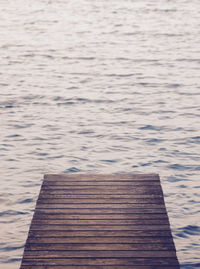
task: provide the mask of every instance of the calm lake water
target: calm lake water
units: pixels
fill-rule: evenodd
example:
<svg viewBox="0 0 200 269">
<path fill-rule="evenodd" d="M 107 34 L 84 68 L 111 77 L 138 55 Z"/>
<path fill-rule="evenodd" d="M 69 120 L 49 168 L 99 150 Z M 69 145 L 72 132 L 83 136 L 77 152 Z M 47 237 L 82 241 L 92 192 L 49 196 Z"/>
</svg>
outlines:
<svg viewBox="0 0 200 269">
<path fill-rule="evenodd" d="M 200 0 L 187 1 L 181 0 L 100 0 L 0 0 L 0 126 L 0 164 L 1 168 L 0 209 L 0 269 L 18 269 L 33 212 L 42 181 L 43 174 L 48 173 L 160 173 L 168 213 L 179 258 L 182 268 L 200 268 L 200 248 L 199 244 L 200 226 L 199 204 L 200 200 L 200 71 Z"/>
</svg>

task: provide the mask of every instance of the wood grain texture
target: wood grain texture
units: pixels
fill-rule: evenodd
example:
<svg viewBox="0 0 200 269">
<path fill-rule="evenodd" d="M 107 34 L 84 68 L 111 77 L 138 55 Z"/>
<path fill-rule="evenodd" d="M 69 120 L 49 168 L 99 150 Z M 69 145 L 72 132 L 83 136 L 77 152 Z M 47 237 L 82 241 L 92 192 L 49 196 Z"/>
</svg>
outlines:
<svg viewBox="0 0 200 269">
<path fill-rule="evenodd" d="M 160 266 L 167 266 L 168 269 L 171 269 L 171 266 L 178 266 L 178 262 L 176 258 L 157 258 L 159 257 L 153 258 L 64 258 L 60 259 L 59 257 L 58 259 L 52 258 L 40 258 L 36 257 L 30 258 L 26 258 L 24 257 L 22 265 L 35 265 L 33 266 L 41 265 L 45 266 L 46 265 L 54 265 L 60 266 L 58 265 L 67 266 L 84 266 L 90 268 L 95 268 L 92 266 L 103 266 L 102 268 L 104 269 L 104 267 L 105 266 L 110 266 L 110 268 L 115 268 L 115 266 L 133 266 L 130 268 L 135 269 L 135 266 L 144 266 L 145 269 L 149 267 L 146 266 L 158 266 L 158 268 L 163 268 Z"/>
<path fill-rule="evenodd" d="M 127 193 L 121 194 L 113 194 L 115 193 L 107 194 L 102 193 L 94 194 L 70 194 L 66 192 L 62 194 L 60 193 L 54 193 L 44 192 L 41 190 L 38 200 L 47 199 L 69 199 L 74 201 L 74 202 L 79 199 L 90 199 L 88 200 L 95 199 L 112 199 L 113 203 L 120 199 L 125 199 L 132 200 L 132 198 L 134 203 L 134 199 L 138 199 L 142 201 L 144 199 L 152 199 L 152 201 L 151 203 L 156 200 L 156 201 L 159 200 L 163 201 L 163 196 L 159 193 L 154 194 L 150 193 L 142 194 L 125 194 Z M 139 201 L 138 201 L 139 203 L 141 202 Z"/>
<path fill-rule="evenodd" d="M 95 231 L 105 231 L 103 230 L 112 231 L 119 231 L 123 230 L 123 231 L 127 230 L 136 231 L 134 230 L 145 231 L 158 231 L 156 230 L 163 231 L 168 231 L 169 226 L 167 224 L 165 225 L 130 225 L 132 224 L 126 225 L 119 224 L 117 225 L 76 225 L 78 224 L 70 225 L 65 225 L 67 224 L 61 225 L 55 225 L 46 224 L 48 225 L 42 224 L 44 225 L 33 224 L 32 222 L 32 227 L 31 225 L 32 230 L 45 231 L 66 231 L 64 230 L 71 231 L 88 231 L 86 230 Z"/>
<path fill-rule="evenodd" d="M 107 258 L 121 258 L 119 257 L 126 258 L 146 258 L 163 257 L 161 258 L 170 257 L 174 257 L 175 253 L 176 252 L 171 250 L 161 251 L 162 250 L 156 251 L 144 251 L 142 250 L 138 251 L 122 250 L 124 251 L 112 250 L 114 251 L 106 250 L 105 251 L 99 250 L 94 250 L 82 251 L 84 250 L 79 251 L 75 250 L 65 251 L 49 250 L 51 251 L 45 250 L 38 250 L 40 251 L 34 250 L 26 250 L 25 254 L 24 252 L 24 257 L 27 258 L 37 257 L 40 258 L 72 258 L 70 257 L 77 258 L 100 258 L 98 257 Z"/>
<path fill-rule="evenodd" d="M 88 181 L 93 181 L 91 182 L 98 181 L 112 181 L 116 180 L 121 181 L 125 180 L 125 181 L 129 180 L 133 181 L 148 180 L 154 180 L 160 181 L 159 176 L 158 174 L 100 174 L 102 175 L 94 174 L 48 174 L 44 176 L 44 180 L 47 181 L 61 181 L 63 180 L 68 182 L 71 181 L 81 181 L 79 180 Z"/>
<path fill-rule="evenodd" d="M 100 208 L 84 208 L 84 205 L 83 208 L 48 208 L 40 209 L 42 208 L 37 208 L 37 213 L 40 214 L 50 214 L 59 215 L 59 214 L 63 215 L 78 214 L 78 215 L 89 214 L 95 215 L 102 214 L 131 214 L 135 213 L 142 214 L 162 214 L 166 213 L 166 212 L 165 208 L 111 208 L 107 209 L 99 207 Z"/>
<path fill-rule="evenodd" d="M 166 265 L 168 266 L 162 265 L 158 265 L 160 266 L 154 265 L 141 266 L 133 265 L 124 265 L 120 266 L 112 265 L 99 265 L 101 266 L 95 265 L 91 265 L 93 266 L 87 265 L 33 265 L 29 264 L 25 265 L 25 264 L 21 266 L 21 269 L 61 269 L 89 269 L 87 268 L 94 269 L 111 269 L 109 268 L 116 269 L 156 269 L 178 269 L 180 268 L 179 265 Z"/>
<path fill-rule="evenodd" d="M 169 237 L 171 236 L 171 232 L 169 230 L 165 231 L 160 230 L 154 231 L 150 231 L 144 230 L 146 231 L 141 230 L 137 231 L 138 230 L 122 230 L 114 231 L 106 230 L 108 231 L 98 230 L 93 231 L 95 230 L 84 231 L 80 230 L 76 231 L 66 230 L 62 231 L 44 230 L 32 230 L 29 232 L 29 236 L 36 237 L 47 237 L 51 236 L 56 237 L 74 237 L 79 236 L 88 237 L 92 237 L 94 236 L 99 237 L 103 236 L 104 237 L 118 237 L 122 236 L 121 237 L 125 236 L 126 237 L 130 236 L 143 237 Z"/>
<path fill-rule="evenodd" d="M 163 204 L 128 204 L 124 203 L 120 204 L 116 204 L 98 203 L 89 204 L 85 203 L 74 204 L 66 203 L 56 203 L 52 204 L 44 203 L 37 203 L 37 209 L 84 209 L 108 209 L 150 209 L 154 208 L 158 209 L 165 209 L 165 205 Z"/>
<path fill-rule="evenodd" d="M 120 237 L 120 236 L 115 237 L 111 236 L 107 237 L 103 236 L 94 236 L 90 237 L 80 236 L 72 237 L 74 236 L 68 237 L 70 236 L 62 237 L 57 237 L 52 234 L 48 236 L 50 237 L 42 237 L 44 236 L 36 237 L 28 237 L 26 246 L 29 244 L 50 244 L 54 243 L 57 244 L 86 243 L 86 244 L 95 243 L 110 244 L 108 243 L 116 244 L 120 243 L 123 244 L 130 243 L 137 244 L 141 244 L 145 245 L 150 244 L 169 244 L 173 243 L 173 241 L 172 237 L 167 237 L 169 238 L 163 237 L 157 237 L 147 236 L 149 237 L 124 236 Z"/>
<path fill-rule="evenodd" d="M 63 186 L 66 187 L 74 186 L 75 184 L 79 186 L 91 186 L 89 187 L 96 186 L 123 186 L 121 187 L 128 186 L 132 187 L 135 186 L 143 186 L 160 185 L 159 181 L 157 180 L 142 180 L 138 181 L 128 180 L 118 181 L 120 180 L 112 181 L 94 181 L 96 182 L 88 181 L 74 181 L 76 182 L 71 181 L 67 182 L 63 180 L 61 181 L 46 181 L 43 186 L 46 187 L 54 186 L 55 187 Z"/>
<path fill-rule="evenodd" d="M 125 225 L 150 225 L 160 227 L 160 225 L 166 225 L 170 223 L 166 222 L 166 219 L 147 219 L 149 220 L 143 219 L 113 219 L 109 220 L 105 219 L 81 219 L 78 221 L 78 225 Z M 66 220 L 60 219 L 56 220 L 48 219 L 35 219 L 35 217 L 32 221 L 32 225 L 36 224 L 41 226 L 44 225 L 69 225 L 74 226 L 72 225 L 77 225 L 77 220 L 72 219 Z"/>
<path fill-rule="evenodd" d="M 130 197 L 128 198 L 121 196 L 117 198 L 113 197 L 100 197 L 96 198 L 92 197 L 94 196 L 85 198 L 83 197 L 77 197 L 76 199 L 72 198 L 67 198 L 64 196 L 63 198 L 58 196 L 49 196 L 42 196 L 41 194 L 40 199 L 39 198 L 37 204 L 139 204 L 137 205 L 144 204 L 150 204 L 148 205 L 157 204 L 162 204 L 164 205 L 163 199 L 161 197 L 141 198 L 132 198 Z"/>
<path fill-rule="evenodd" d="M 78 174 L 66 175 L 59 175 L 45 175 L 44 180 L 37 203 L 28 236 L 20 269 L 67 268 L 102 268 L 106 269 L 117 268 L 153 269 L 160 268 L 180 268 L 177 258 L 168 218 L 164 202 L 162 190 L 158 174 L 143 174 L 89 175 Z"/>
<path fill-rule="evenodd" d="M 124 214 L 126 213 L 118 214 L 120 213 L 106 214 L 62 214 L 64 213 L 56 214 L 57 213 L 54 214 L 49 211 L 44 214 L 44 212 L 40 212 L 40 214 L 37 209 L 33 217 L 33 220 L 37 219 L 40 220 L 38 219 L 60 220 L 58 219 L 65 220 L 71 220 L 69 219 L 78 220 L 90 219 L 93 220 L 97 219 L 100 220 L 108 220 L 123 219 L 132 220 L 130 219 L 139 220 L 149 220 L 147 219 L 156 220 L 164 219 L 168 220 L 166 213 L 161 214 L 161 213 L 153 214 L 155 213 L 146 214 L 140 213 Z"/>
<path fill-rule="evenodd" d="M 102 250 L 106 251 L 111 250 L 115 251 L 116 250 L 126 251 L 131 250 L 135 250 L 139 251 L 142 250 L 149 251 L 156 250 L 154 251 L 163 250 L 174 250 L 174 246 L 171 242 L 171 244 L 160 243 L 160 244 L 151 243 L 153 244 L 136 244 L 138 243 L 132 244 L 123 243 L 125 244 L 106 243 L 108 244 L 102 243 L 67 243 L 63 244 L 59 243 L 38 243 L 32 244 L 34 243 L 30 244 L 27 244 L 27 250 L 31 251 L 32 250 L 36 251 L 41 250 L 59 250 L 66 251 L 79 250 L 77 251 L 84 250 Z"/>
</svg>

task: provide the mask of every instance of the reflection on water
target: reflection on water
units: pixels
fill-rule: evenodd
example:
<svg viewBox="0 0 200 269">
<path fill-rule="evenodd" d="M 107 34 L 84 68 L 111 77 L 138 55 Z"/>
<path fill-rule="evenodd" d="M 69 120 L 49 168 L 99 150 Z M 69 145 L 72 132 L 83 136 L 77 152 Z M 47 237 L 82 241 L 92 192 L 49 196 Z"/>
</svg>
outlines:
<svg viewBox="0 0 200 269">
<path fill-rule="evenodd" d="M 54 1 L 44 0 L 27 1 L 23 0 L 1 0 L 0 40 L 1 61 L 0 78 L 0 106 L 1 140 L 0 144 L 1 174 L 0 248 L 2 268 L 18 268 L 30 223 L 44 173 L 122 173 L 153 172 L 160 173 L 169 215 L 179 259 L 183 268 L 195 268 L 200 266 L 198 237 L 199 233 L 199 183 L 200 159 L 199 155 L 200 137 L 199 130 L 200 122 L 199 49 L 200 37 L 199 32 L 200 2 L 195 0 L 188 2 L 179 0 L 171 1 L 138 0 L 134 1 L 58 0 Z"/>
</svg>

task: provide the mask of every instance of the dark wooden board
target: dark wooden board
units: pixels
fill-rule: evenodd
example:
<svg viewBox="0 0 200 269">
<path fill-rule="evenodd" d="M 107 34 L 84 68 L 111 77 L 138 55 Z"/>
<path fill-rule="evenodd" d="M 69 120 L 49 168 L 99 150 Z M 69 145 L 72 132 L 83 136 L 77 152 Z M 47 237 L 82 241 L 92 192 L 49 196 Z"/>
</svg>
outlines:
<svg viewBox="0 0 200 269">
<path fill-rule="evenodd" d="M 101 194 L 101 192 L 105 194 L 137 194 L 136 190 L 137 192 L 138 190 L 138 194 L 143 194 L 148 193 L 157 194 L 161 191 L 161 187 L 159 185 L 155 185 L 149 184 L 151 185 L 147 185 L 125 186 L 119 186 L 121 185 L 115 186 L 94 186 L 95 185 L 89 186 L 85 186 L 87 185 L 81 186 L 48 186 L 44 186 L 42 190 L 42 192 L 47 192 L 48 190 L 50 194 L 56 192 L 58 192 L 58 194 L 62 194 L 64 191 L 64 194 L 72 193 L 81 194 L 92 194 L 90 195 L 97 194 Z"/>
<path fill-rule="evenodd" d="M 26 246 L 29 244 L 49 244 L 53 243 L 60 244 L 70 243 L 68 244 L 75 243 L 87 243 L 85 244 L 95 243 L 110 244 L 108 243 L 117 244 L 119 243 L 124 244 L 129 243 L 146 245 L 147 244 L 169 244 L 173 243 L 172 237 L 167 237 L 169 238 L 163 237 L 158 237 L 160 238 L 153 236 L 144 237 L 132 236 L 119 236 L 115 237 L 111 236 L 104 237 L 106 236 L 94 236 L 90 237 L 84 236 L 80 236 L 72 237 L 74 236 L 68 237 L 70 236 L 61 237 L 57 237 L 53 235 L 55 234 L 52 234 L 48 237 L 41 236 L 39 237 L 30 237 L 28 238 Z"/>
<path fill-rule="evenodd" d="M 148 205 L 157 204 L 162 204 L 164 205 L 163 199 L 159 197 L 143 198 L 123 198 L 123 196 L 121 196 L 117 198 L 110 198 L 112 197 L 106 198 L 101 197 L 95 198 L 97 199 L 90 197 L 92 196 L 85 198 L 79 197 L 75 199 L 73 198 L 69 198 L 65 196 L 63 198 L 58 196 L 57 197 L 53 196 L 54 197 L 45 196 L 41 196 L 38 200 L 37 204 L 83 204 L 131 204 L 139 204 L 137 205 L 144 204 L 150 204 Z"/>
<path fill-rule="evenodd" d="M 58 259 L 52 258 L 40 258 L 36 257 L 30 258 L 25 258 L 24 256 L 23 263 L 21 264 L 28 265 L 55 265 L 82 266 L 88 266 L 89 269 L 90 268 L 95 268 L 92 266 L 111 266 L 110 268 L 116 268 L 112 266 L 131 266 L 133 267 L 131 268 L 135 269 L 135 266 L 144 266 L 145 269 L 149 266 L 154 266 L 153 268 L 155 268 L 155 266 L 159 266 L 158 269 L 162 268 L 161 266 L 167 266 L 169 267 L 166 268 L 171 269 L 171 266 L 178 266 L 178 262 L 176 258 L 175 257 L 165 258 L 158 258 L 160 257 L 152 258 L 64 258 L 56 258 Z M 105 267 L 100 267 L 103 268 Z"/>
<path fill-rule="evenodd" d="M 33 243 L 31 244 L 27 244 L 27 250 L 31 251 L 32 250 L 58 250 L 67 251 L 78 250 L 76 251 L 85 250 L 94 250 L 92 249 L 98 250 L 102 250 L 106 251 L 111 250 L 123 250 L 121 251 L 135 250 L 139 251 L 140 250 L 150 251 L 155 250 L 155 251 L 162 250 L 174 250 L 174 246 L 171 242 L 171 244 L 160 243 L 160 244 L 151 243 L 153 244 L 136 244 L 138 243 L 132 244 L 123 243 L 125 244 L 106 243 L 108 244 L 102 243 L 92 243 L 94 244 L 88 243 L 67 243 L 63 244 L 59 243 L 51 243 L 47 244 L 41 243 Z"/>
<path fill-rule="evenodd" d="M 120 204 L 116 204 L 98 203 L 89 204 L 85 203 L 74 204 L 66 203 L 53 203 L 55 204 L 49 203 L 51 204 L 45 203 L 37 203 L 37 205 L 36 209 L 84 209 L 109 209 L 146 209 L 144 208 L 149 209 L 165 209 L 165 205 L 163 204 L 138 204 L 128 204 L 124 203 Z"/>
<path fill-rule="evenodd" d="M 126 237 L 130 236 L 149 237 L 169 237 L 171 236 L 171 232 L 169 230 L 165 231 L 159 230 L 155 231 L 151 231 L 145 230 L 146 231 L 140 230 L 128 230 L 114 231 L 106 230 L 108 231 L 101 230 L 97 230 L 81 231 L 83 230 L 74 231 L 66 230 L 62 231 L 44 230 L 46 231 L 40 230 L 32 230 L 29 232 L 29 236 L 36 237 L 47 237 L 51 236 L 58 237 L 71 237 L 82 236 L 86 237 L 101 236 L 106 237 L 104 236 L 113 237 L 121 237 L 125 236 Z"/>
<path fill-rule="evenodd" d="M 161 251 L 163 250 L 146 251 L 142 250 L 137 251 L 123 250 L 112 250 L 114 251 L 108 250 L 103 251 L 101 250 L 90 250 L 86 251 L 80 250 L 61 251 L 53 250 L 47 251 L 49 250 L 30 250 L 29 252 L 28 248 L 24 254 L 25 259 L 26 258 L 31 258 L 35 257 L 42 258 L 73 258 L 100 258 L 98 257 L 105 258 L 161 258 L 169 258 L 174 257 L 176 251 L 170 250 Z"/>
<path fill-rule="evenodd" d="M 112 181 L 116 180 L 117 181 L 121 181 L 125 180 L 125 181 L 129 180 L 134 181 L 142 181 L 146 180 L 155 181 L 160 181 L 159 176 L 158 174 L 99 174 L 101 175 L 95 174 L 48 174 L 44 176 L 45 183 L 47 181 L 68 181 L 66 182 L 72 181 L 74 182 L 83 180 L 84 181 L 93 181 L 91 182 L 99 181 Z"/>
<path fill-rule="evenodd" d="M 111 208 L 107 209 L 103 208 L 78 208 L 62 208 L 64 209 L 57 207 L 59 208 L 45 208 L 43 209 L 37 208 L 37 213 L 40 214 L 49 214 L 56 215 L 63 214 L 61 215 L 78 214 L 80 215 L 85 214 L 90 214 L 94 215 L 103 214 L 129 214 L 133 213 L 146 214 L 163 214 L 167 211 L 166 210 L 165 208 Z"/>
<path fill-rule="evenodd" d="M 170 228 L 159 177 L 157 174 L 141 174 L 91 175 L 70 174 L 66 175 L 45 175 L 28 236 L 20 269 L 67 268 L 105 268 L 136 268 L 145 269 L 168 268 L 168 269 L 179 268 L 179 264 L 176 256 L 176 252 Z"/>
<path fill-rule="evenodd" d="M 111 219 L 110 220 L 122 219 L 129 220 L 134 219 L 134 220 L 138 219 L 142 220 L 142 219 L 146 220 L 151 219 L 156 220 L 165 219 L 167 222 L 168 220 L 166 213 L 160 214 L 162 213 L 148 213 L 150 214 L 144 213 L 146 214 L 141 213 L 137 213 L 127 214 L 124 213 L 120 214 L 118 213 L 108 214 L 64 214 L 62 213 L 58 214 L 49 212 L 45 214 L 41 212 L 39 213 L 37 209 L 33 217 L 34 221 L 36 219 L 49 219 L 49 220 L 53 219 L 60 220 L 58 219 L 67 220 L 71 220 L 69 219 L 77 220 L 81 219 L 82 220 L 87 219 L 96 220 L 94 219 L 102 220 L 100 219 L 105 220 Z"/>
<path fill-rule="evenodd" d="M 148 220 L 142 219 L 96 219 L 81 219 L 78 221 L 78 225 L 160 225 L 165 225 L 169 222 L 166 222 L 166 219 L 146 219 Z M 32 221 L 32 225 L 37 224 L 41 226 L 44 225 L 69 225 L 74 226 L 72 225 L 77 225 L 77 220 L 69 219 L 71 220 L 57 219 L 59 220 L 45 219 L 35 219 L 35 217 Z"/>
<path fill-rule="evenodd" d="M 135 199 L 139 199 L 138 203 L 142 202 L 142 200 L 148 199 L 152 199 L 152 201 L 151 203 L 156 200 L 162 200 L 163 202 L 163 196 L 159 193 L 154 193 L 156 194 L 151 193 L 141 194 L 125 194 L 127 193 L 121 194 L 112 194 L 114 193 L 108 194 L 101 193 L 95 194 L 70 194 L 66 192 L 62 194 L 63 193 L 54 193 L 44 192 L 41 190 L 38 200 L 45 199 L 70 199 L 74 201 L 81 199 L 90 199 L 88 200 L 95 199 L 112 199 L 114 204 L 117 200 L 122 199 L 124 199 L 133 200 L 134 203 L 134 198 Z"/>
<path fill-rule="evenodd" d="M 54 186 L 55 187 L 60 187 L 64 186 L 65 187 L 69 187 L 73 186 L 73 188 L 75 184 L 79 186 L 91 186 L 89 187 L 98 186 L 119 186 L 123 186 L 121 187 L 128 186 L 132 187 L 135 186 L 147 186 L 156 185 L 160 185 L 159 181 L 155 180 L 147 180 L 133 181 L 129 180 L 117 181 L 94 181 L 96 182 L 89 181 L 85 181 L 81 180 L 83 181 L 77 181 L 73 182 L 73 181 L 68 182 L 64 181 L 46 181 L 43 186 L 46 187 Z"/>
<path fill-rule="evenodd" d="M 148 231 L 158 231 L 156 230 L 163 231 L 168 231 L 169 226 L 167 225 L 169 224 L 161 225 L 129 225 L 121 225 L 123 224 L 115 225 L 76 225 L 78 224 L 72 225 L 65 225 L 67 224 L 62 225 L 42 224 L 44 225 L 38 224 L 33 224 L 32 222 L 32 230 L 44 231 L 48 230 L 53 231 L 66 231 L 64 230 L 71 231 L 88 231 L 86 230 L 93 231 L 105 231 L 103 230 L 110 231 L 108 230 L 115 231 L 126 231 L 124 230 L 132 231 L 136 230 L 143 231 L 143 230 Z"/>
<path fill-rule="evenodd" d="M 99 265 L 101 266 L 95 265 L 91 265 L 93 266 L 87 265 L 55 265 L 55 262 L 54 265 L 34 265 L 32 264 L 22 265 L 21 269 L 36 269 L 34 268 L 41 269 L 81 269 L 86 269 L 90 268 L 95 269 L 108 269 L 112 268 L 119 269 L 157 269 L 178 269 L 180 268 L 179 265 L 175 265 L 171 266 L 172 262 L 171 261 L 170 266 L 164 265 L 149 265 L 145 266 L 137 265 L 121 265 L 123 266 L 117 265 Z M 58 261 L 59 263 L 59 260 Z"/>
<path fill-rule="evenodd" d="M 57 192 L 58 194 L 64 192 L 64 194 L 67 193 L 87 194 L 88 193 L 93 194 L 98 193 L 96 194 L 103 192 L 104 194 L 109 193 L 115 194 L 119 193 L 120 194 L 124 193 L 125 194 L 131 194 L 136 193 L 134 194 L 145 193 L 158 193 L 162 190 L 161 189 L 160 185 L 154 185 L 156 186 L 149 185 L 123 186 L 117 186 L 113 185 L 105 186 L 93 186 L 95 185 L 89 186 L 80 186 L 74 185 L 76 186 L 43 186 L 42 192 L 46 192 L 49 191 L 49 193 Z"/>
</svg>

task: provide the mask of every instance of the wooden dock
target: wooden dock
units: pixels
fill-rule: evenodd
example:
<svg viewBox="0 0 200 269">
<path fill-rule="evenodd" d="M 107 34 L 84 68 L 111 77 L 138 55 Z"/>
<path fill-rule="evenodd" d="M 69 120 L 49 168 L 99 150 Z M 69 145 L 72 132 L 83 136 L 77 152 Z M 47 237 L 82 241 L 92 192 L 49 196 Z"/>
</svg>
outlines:
<svg viewBox="0 0 200 269">
<path fill-rule="evenodd" d="M 128 268 L 149 269 L 171 269 L 180 268 L 177 258 L 163 197 L 159 176 L 155 174 L 146 174 L 91 175 L 70 174 L 66 175 L 45 175 L 28 236 L 20 269 L 42 269 L 83 268 L 124 269 Z"/>
</svg>

